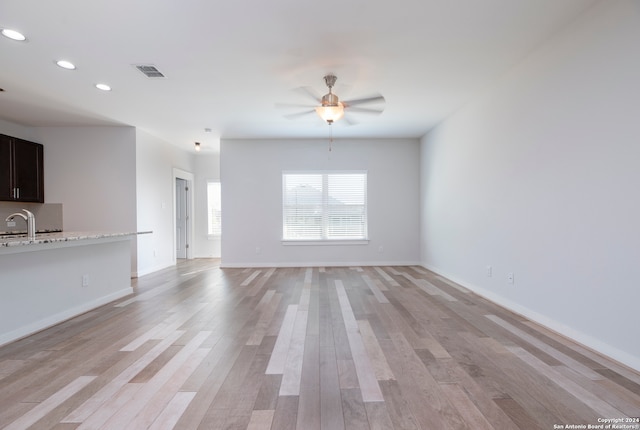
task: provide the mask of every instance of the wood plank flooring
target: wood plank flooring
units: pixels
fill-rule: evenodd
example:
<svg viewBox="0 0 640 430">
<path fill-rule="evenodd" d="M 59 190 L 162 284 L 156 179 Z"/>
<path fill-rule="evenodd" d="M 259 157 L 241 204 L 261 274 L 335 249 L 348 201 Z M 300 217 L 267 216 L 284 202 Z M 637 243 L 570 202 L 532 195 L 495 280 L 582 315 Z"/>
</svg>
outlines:
<svg viewBox="0 0 640 430">
<path fill-rule="evenodd" d="M 217 260 L 192 260 L 133 281 L 135 294 L 16 342 L 0 348 L 0 429 L 147 429 L 354 430 L 483 429 L 640 428 L 640 374 L 595 353 L 506 310 L 421 267 L 356 267 L 241 269 L 220 269 Z M 612 418 L 625 427 L 605 427 Z"/>
</svg>

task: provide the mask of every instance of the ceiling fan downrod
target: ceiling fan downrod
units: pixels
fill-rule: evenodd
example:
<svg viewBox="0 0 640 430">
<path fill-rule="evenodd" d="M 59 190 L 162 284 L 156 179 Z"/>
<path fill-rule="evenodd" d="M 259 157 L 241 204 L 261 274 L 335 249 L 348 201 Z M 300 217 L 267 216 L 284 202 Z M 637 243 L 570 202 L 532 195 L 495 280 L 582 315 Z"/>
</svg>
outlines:
<svg viewBox="0 0 640 430">
<path fill-rule="evenodd" d="M 324 78 L 326 84 L 329 89 L 329 93 L 323 96 L 321 102 L 323 106 L 339 106 L 339 100 L 338 96 L 332 93 L 332 89 L 337 79 L 336 75 L 326 75 Z"/>
<path fill-rule="evenodd" d="M 327 124 L 331 125 L 338 120 L 344 115 L 344 106 L 339 101 L 338 96 L 332 93 L 332 89 L 337 79 L 336 75 L 330 74 L 323 77 L 330 93 L 324 95 L 321 100 L 321 106 L 317 107 L 316 111 L 321 118 L 327 122 Z"/>
</svg>

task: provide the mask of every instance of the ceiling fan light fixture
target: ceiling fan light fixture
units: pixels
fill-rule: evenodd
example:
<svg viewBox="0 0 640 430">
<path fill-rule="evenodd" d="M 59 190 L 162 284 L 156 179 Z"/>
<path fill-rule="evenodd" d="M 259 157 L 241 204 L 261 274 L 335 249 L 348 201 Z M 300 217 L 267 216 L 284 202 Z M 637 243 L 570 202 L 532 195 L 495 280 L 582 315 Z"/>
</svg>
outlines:
<svg viewBox="0 0 640 430">
<path fill-rule="evenodd" d="M 279 107 L 299 107 L 312 108 L 301 112 L 285 115 L 285 117 L 291 119 L 315 113 L 325 122 L 330 125 L 344 117 L 347 110 L 367 114 L 379 114 L 384 110 L 379 107 L 364 107 L 361 105 L 372 104 L 380 104 L 385 102 L 385 99 L 379 94 L 364 98 L 347 100 L 341 102 L 336 94 L 332 92 L 337 78 L 334 74 L 329 74 L 323 77 L 330 92 L 321 97 L 307 87 L 302 87 L 298 88 L 308 97 L 313 98 L 316 102 L 314 105 L 280 104 Z M 346 119 L 350 125 L 355 123 Z"/>
<path fill-rule="evenodd" d="M 319 106 L 315 108 L 317 114 L 326 122 L 330 125 L 340 119 L 344 116 L 344 108 L 343 103 L 339 102 L 335 105 L 325 105 Z"/>
</svg>

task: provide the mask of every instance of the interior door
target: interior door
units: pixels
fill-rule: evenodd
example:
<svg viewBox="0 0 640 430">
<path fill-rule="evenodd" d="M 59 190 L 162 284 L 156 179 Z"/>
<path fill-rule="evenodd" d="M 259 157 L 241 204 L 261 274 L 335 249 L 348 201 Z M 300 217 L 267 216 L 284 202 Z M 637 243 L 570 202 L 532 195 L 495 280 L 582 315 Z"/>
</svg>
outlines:
<svg viewBox="0 0 640 430">
<path fill-rule="evenodd" d="M 187 251 L 188 245 L 187 241 L 188 235 L 188 182 L 185 180 L 180 178 L 176 178 L 176 258 L 187 258 Z"/>
</svg>

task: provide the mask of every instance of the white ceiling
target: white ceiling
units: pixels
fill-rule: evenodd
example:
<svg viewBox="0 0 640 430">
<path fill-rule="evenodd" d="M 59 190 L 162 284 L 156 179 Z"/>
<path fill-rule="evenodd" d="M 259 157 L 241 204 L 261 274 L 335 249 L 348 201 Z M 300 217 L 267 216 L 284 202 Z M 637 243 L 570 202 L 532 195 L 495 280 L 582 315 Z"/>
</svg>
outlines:
<svg viewBox="0 0 640 430">
<path fill-rule="evenodd" d="M 386 99 L 385 111 L 378 116 L 349 115 L 357 124 L 335 123 L 333 137 L 420 137 L 442 119 L 491 84 L 517 62 L 592 5 L 596 0 L 324 0 L 240 0 L 234 1 L 190 0 L 1 0 L 0 5 L 0 27 L 22 31 L 29 39 L 25 44 L 0 37 L 0 107 L 0 118 L 27 126 L 88 125 L 130 125 L 191 151 L 194 141 L 201 141 L 205 149 L 216 150 L 220 138 L 269 138 L 328 137 L 329 127 L 313 114 L 294 121 L 283 116 L 296 111 L 276 107 L 277 103 L 309 103 L 297 88 L 309 86 L 321 95 L 327 92 L 322 77 L 330 71 L 339 76 L 335 91 L 343 100 L 381 93 Z M 133 64 L 154 64 L 167 79 L 147 79 Z M 77 69 L 69 72 L 56 66 L 55 61 L 62 58 L 75 62 Z M 114 90 L 106 93 L 93 88 L 96 82 L 108 83 Z"/>
</svg>

